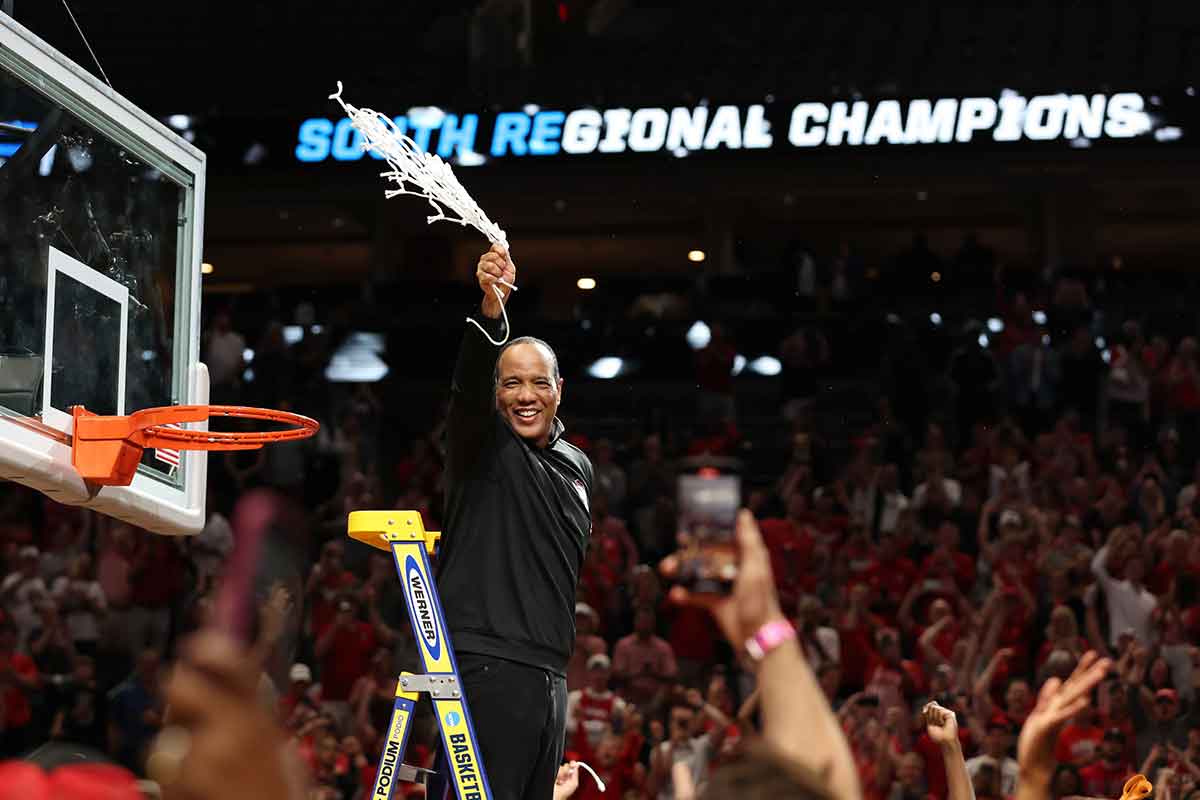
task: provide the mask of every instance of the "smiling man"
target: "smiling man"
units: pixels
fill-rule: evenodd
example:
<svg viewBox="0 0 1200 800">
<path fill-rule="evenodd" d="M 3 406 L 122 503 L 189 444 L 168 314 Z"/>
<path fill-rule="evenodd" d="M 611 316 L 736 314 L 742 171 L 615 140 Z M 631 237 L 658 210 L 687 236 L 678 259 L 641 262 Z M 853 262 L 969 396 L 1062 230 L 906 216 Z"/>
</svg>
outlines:
<svg viewBox="0 0 1200 800">
<path fill-rule="evenodd" d="M 586 455 L 563 439 L 563 424 L 555 417 L 564 389 L 555 354 L 546 342 L 529 337 L 514 339 L 501 349 L 491 344 L 480 329 L 468 325 L 456 364 L 447 428 L 446 495 L 443 539 L 437 565 L 439 591 L 492 793 L 495 800 L 550 799 L 563 752 L 567 697 L 565 676 L 575 637 L 574 618 L 576 585 L 590 536 L 593 469 Z M 509 291 L 497 281 L 516 282 L 516 268 L 504 250 L 495 246 L 480 258 L 476 278 L 483 294 L 481 325 L 495 341 L 505 335 L 500 304 L 493 287 L 499 287 L 506 301 Z"/>
</svg>

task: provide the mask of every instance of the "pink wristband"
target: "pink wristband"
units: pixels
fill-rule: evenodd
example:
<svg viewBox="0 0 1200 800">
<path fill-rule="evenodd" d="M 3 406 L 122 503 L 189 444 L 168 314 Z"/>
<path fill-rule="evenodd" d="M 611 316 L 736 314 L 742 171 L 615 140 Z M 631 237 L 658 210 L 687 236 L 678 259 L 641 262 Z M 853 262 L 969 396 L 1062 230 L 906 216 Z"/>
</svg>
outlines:
<svg viewBox="0 0 1200 800">
<path fill-rule="evenodd" d="M 760 661 L 769 653 L 787 641 L 793 640 L 797 635 L 794 627 L 788 620 L 776 620 L 763 624 L 751 638 L 746 641 L 745 646 L 747 651 L 755 661 Z"/>
</svg>

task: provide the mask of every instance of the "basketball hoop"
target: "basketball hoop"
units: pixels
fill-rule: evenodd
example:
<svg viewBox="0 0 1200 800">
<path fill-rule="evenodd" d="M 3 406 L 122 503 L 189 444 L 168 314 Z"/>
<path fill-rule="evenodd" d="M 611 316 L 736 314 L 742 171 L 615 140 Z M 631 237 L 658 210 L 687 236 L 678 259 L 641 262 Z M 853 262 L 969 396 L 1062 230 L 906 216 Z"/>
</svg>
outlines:
<svg viewBox="0 0 1200 800">
<path fill-rule="evenodd" d="M 132 481 L 145 448 L 169 448 L 181 450 L 206 450 L 210 451 L 259 449 L 266 444 L 309 438 L 319 431 L 319 423 L 303 415 L 277 410 L 249 407 L 210 405 L 181 405 L 145 409 L 126 416 L 102 416 L 91 413 L 82 406 L 73 407 L 72 465 L 87 483 L 103 486 L 128 486 Z M 278 431 L 222 432 L 186 429 L 168 426 L 182 423 L 204 421 L 212 417 L 231 417 L 281 423 L 294 427 Z"/>
</svg>

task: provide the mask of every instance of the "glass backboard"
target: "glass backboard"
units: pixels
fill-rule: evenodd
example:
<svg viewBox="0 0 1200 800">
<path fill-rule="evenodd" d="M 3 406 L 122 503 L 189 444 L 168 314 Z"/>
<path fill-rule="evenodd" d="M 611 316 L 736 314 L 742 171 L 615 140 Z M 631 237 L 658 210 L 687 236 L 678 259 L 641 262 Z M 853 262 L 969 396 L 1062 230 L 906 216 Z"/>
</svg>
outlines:
<svg viewBox="0 0 1200 800">
<path fill-rule="evenodd" d="M 199 361 L 199 306 L 205 155 L 8 17 L 0 13 L 0 477 L 27 484 L 63 502 L 87 506 L 164 534 L 194 533 L 204 525 L 205 454 L 146 451 L 133 485 L 90 491 L 70 466 L 71 406 L 82 405 L 99 414 L 128 414 L 148 407 L 208 402 L 207 374 Z"/>
</svg>

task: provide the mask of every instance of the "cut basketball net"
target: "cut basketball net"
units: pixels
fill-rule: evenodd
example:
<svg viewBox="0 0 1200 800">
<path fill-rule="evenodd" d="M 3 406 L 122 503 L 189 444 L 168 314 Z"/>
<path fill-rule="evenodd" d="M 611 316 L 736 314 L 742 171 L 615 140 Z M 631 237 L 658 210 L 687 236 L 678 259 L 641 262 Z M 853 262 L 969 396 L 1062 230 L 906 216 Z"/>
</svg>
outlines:
<svg viewBox="0 0 1200 800">
<path fill-rule="evenodd" d="M 342 99 L 343 85 L 339 80 L 337 92 L 328 97 L 340 104 L 348 116 L 354 129 L 363 137 L 362 149 L 375 154 L 387 162 L 392 170 L 379 174 L 395 184 L 396 188 L 385 190 L 387 199 L 402 195 L 409 195 L 425 199 L 437 213 L 426 218 L 429 224 L 442 220 L 476 228 L 493 243 L 508 252 L 509 248 L 505 232 L 487 216 L 457 179 L 450 166 L 437 155 L 424 150 L 402 132 L 391 118 L 373 110 L 352 106 Z M 505 327 L 504 339 L 495 341 L 482 326 L 468 316 L 467 321 L 476 326 L 493 345 L 502 346 L 509 339 L 510 329 L 503 294 L 493 283 L 492 288 L 499 300 Z M 517 287 L 501 279 L 499 283 L 515 291 Z"/>
<path fill-rule="evenodd" d="M 267 444 L 311 437 L 319 430 L 319 423 L 302 415 L 270 409 L 230 406 L 181 405 L 146 409 L 127 416 L 102 416 L 91 413 L 81 406 L 73 407 L 72 464 L 85 482 L 97 486 L 128 486 L 132 481 L 145 448 L 173 448 L 179 450 L 240 450 L 257 449 Z M 245 418 L 287 424 L 294 427 L 282 430 L 243 432 L 224 432 L 184 429 L 173 426 L 181 423 L 204 421 L 213 416 Z"/>
</svg>

